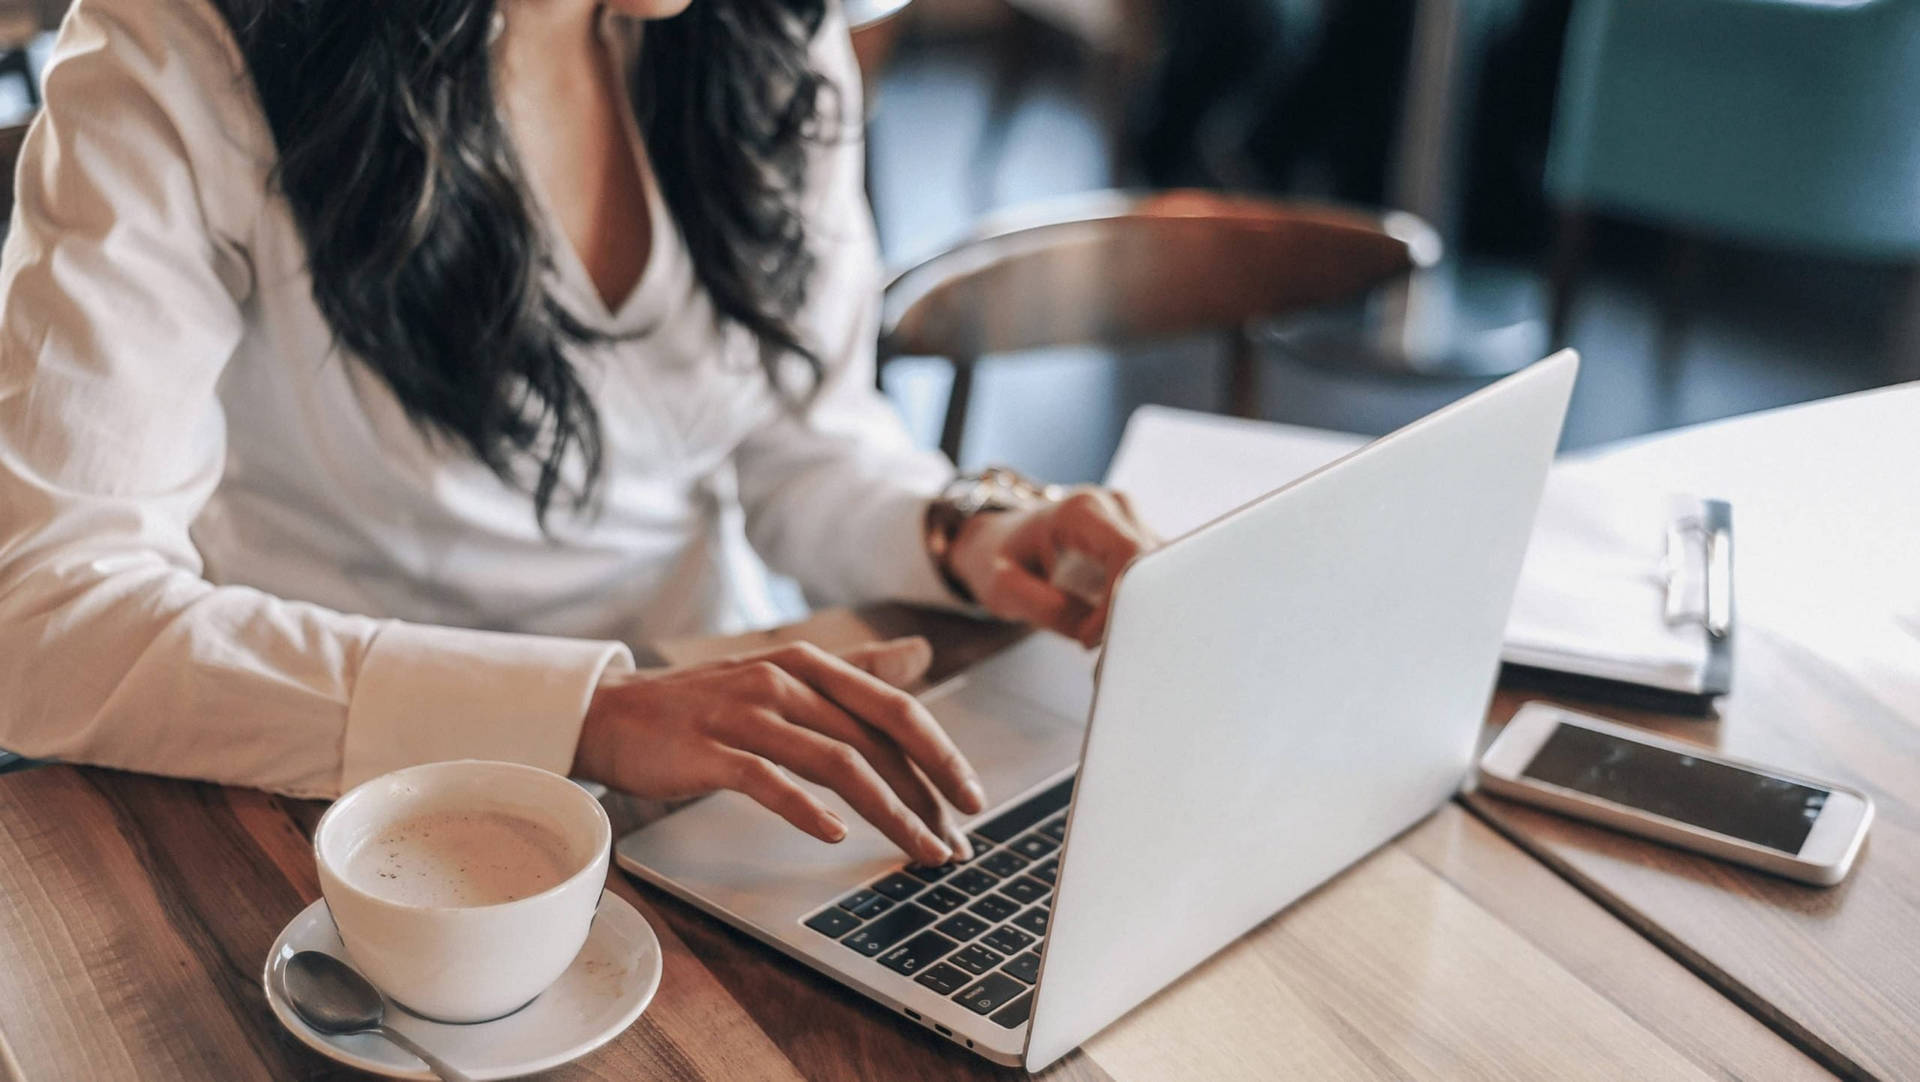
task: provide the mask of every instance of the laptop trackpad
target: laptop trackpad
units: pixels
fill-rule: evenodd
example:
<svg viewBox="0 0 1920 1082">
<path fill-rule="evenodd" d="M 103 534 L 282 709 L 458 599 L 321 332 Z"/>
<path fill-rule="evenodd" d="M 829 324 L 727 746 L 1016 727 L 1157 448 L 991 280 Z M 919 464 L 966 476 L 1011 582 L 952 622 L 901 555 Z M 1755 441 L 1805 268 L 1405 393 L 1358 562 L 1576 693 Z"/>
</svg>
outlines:
<svg viewBox="0 0 1920 1082">
<path fill-rule="evenodd" d="M 833 846 L 808 837 L 736 792 L 720 792 L 682 809 L 621 840 L 618 849 L 623 864 L 651 879 L 671 881 L 677 888 L 749 922 L 773 929 L 815 906 L 839 885 L 875 877 L 904 862 L 904 856 L 832 792 L 809 784 L 808 788 L 848 823 L 849 836 Z M 1076 764 L 1084 737 L 1085 715 L 1074 718 L 1050 712 L 1026 697 L 1010 694 L 978 668 L 928 694 L 926 704 L 976 767 L 988 796 L 988 813 L 1056 777 Z"/>
<path fill-rule="evenodd" d="M 1036 633 L 967 670 L 963 679 L 972 684 L 986 684 L 1030 702 L 1055 715 L 1084 722 L 1090 715 L 1098 653 L 1058 634 Z"/>
<path fill-rule="evenodd" d="M 1033 697 L 1016 693 L 989 672 L 976 671 L 943 686 L 925 698 L 925 703 L 978 773 L 987 794 L 988 812 L 1053 778 L 1078 761 L 1085 731 L 1087 713 L 1068 714 L 1055 711 Z"/>
</svg>

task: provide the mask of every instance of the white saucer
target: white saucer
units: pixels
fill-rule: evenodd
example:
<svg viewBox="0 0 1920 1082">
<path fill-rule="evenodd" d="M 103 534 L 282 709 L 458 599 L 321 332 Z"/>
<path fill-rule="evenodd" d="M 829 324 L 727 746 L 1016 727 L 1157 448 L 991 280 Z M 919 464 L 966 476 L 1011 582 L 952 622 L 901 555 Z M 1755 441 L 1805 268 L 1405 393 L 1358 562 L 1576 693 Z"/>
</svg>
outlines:
<svg viewBox="0 0 1920 1082">
<path fill-rule="evenodd" d="M 386 1022 L 479 1080 L 512 1078 L 556 1067 L 590 1052 L 624 1031 L 641 1013 L 657 991 L 663 968 L 662 952 L 651 926 L 629 903 L 610 892 L 603 892 L 586 945 L 556 983 L 523 1009 L 493 1022 L 465 1025 L 430 1022 L 389 1005 Z M 287 1002 L 282 983 L 285 962 L 301 949 L 322 951 L 349 960 L 323 900 L 314 902 L 291 921 L 275 942 L 261 976 L 266 997 L 279 1021 L 304 1043 L 332 1059 L 372 1073 L 395 1078 L 434 1079 L 419 1060 L 376 1034 L 326 1036 L 306 1025 Z"/>
</svg>

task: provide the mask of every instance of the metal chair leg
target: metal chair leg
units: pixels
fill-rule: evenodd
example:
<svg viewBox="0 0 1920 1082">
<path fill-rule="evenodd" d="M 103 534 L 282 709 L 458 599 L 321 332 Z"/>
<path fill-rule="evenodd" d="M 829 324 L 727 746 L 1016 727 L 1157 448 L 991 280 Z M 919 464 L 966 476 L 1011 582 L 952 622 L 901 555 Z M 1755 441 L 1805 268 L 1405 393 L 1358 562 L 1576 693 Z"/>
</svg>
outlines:
<svg viewBox="0 0 1920 1082">
<path fill-rule="evenodd" d="M 959 462 L 971 396 L 975 363 L 972 358 L 953 358 L 953 377 L 940 438 L 940 448 L 956 466 Z"/>
<path fill-rule="evenodd" d="M 1698 298 L 1698 289 L 1705 248 L 1699 237 L 1683 232 L 1670 237 L 1656 288 L 1656 335 L 1653 354 L 1657 384 L 1661 392 L 1663 420 L 1670 423 L 1678 420 L 1677 400 L 1680 388 L 1680 369 L 1693 310 Z"/>
<path fill-rule="evenodd" d="M 1896 381 L 1920 379 L 1920 264 L 1905 269 L 1901 298 L 1896 304 L 1887 344 L 1890 377 Z"/>
<path fill-rule="evenodd" d="M 1231 329 L 1226 335 L 1228 366 L 1227 410 L 1234 416 L 1252 419 L 1259 418 L 1260 412 L 1258 354 L 1249 328 L 1243 326 Z"/>
<path fill-rule="evenodd" d="M 1557 350 L 1567 345 L 1571 331 L 1571 320 L 1575 294 L 1590 251 L 1591 219 L 1584 211 L 1569 208 L 1557 216 L 1549 278 L 1549 348 Z"/>
</svg>

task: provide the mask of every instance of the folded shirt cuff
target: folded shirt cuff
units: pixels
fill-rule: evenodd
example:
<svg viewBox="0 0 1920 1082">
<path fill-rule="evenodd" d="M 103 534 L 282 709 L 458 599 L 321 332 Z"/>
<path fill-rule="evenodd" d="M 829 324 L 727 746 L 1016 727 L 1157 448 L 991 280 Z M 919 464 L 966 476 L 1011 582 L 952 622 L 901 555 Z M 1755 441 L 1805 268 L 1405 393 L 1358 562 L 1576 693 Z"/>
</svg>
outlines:
<svg viewBox="0 0 1920 1082">
<path fill-rule="evenodd" d="M 926 546 L 925 523 L 929 497 L 907 491 L 888 496 L 876 515 L 874 562 L 887 578 L 882 593 L 890 599 L 941 608 L 969 610 L 970 606 L 953 593 L 933 563 Z"/>
<path fill-rule="evenodd" d="M 631 651 L 620 643 L 470 630 L 388 621 L 377 631 L 358 673 L 349 707 L 342 751 L 341 791 L 390 771 L 421 763 L 467 758 L 518 762 L 565 774 L 572 764 L 581 726 L 593 692 L 605 671 L 633 668 Z"/>
</svg>

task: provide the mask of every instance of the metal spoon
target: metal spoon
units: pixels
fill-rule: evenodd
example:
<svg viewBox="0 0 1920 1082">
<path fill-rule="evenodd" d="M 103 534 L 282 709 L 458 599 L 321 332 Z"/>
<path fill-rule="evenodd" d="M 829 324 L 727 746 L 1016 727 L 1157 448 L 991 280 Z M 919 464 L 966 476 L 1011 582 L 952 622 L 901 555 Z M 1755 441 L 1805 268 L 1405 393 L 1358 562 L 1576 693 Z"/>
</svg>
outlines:
<svg viewBox="0 0 1920 1082">
<path fill-rule="evenodd" d="M 365 977 L 339 959 L 320 951 L 295 952 L 285 966 L 284 983 L 287 997 L 297 1014 L 309 1025 L 323 1033 L 341 1035 L 375 1031 L 420 1059 L 445 1082 L 472 1082 L 470 1076 L 442 1060 L 405 1035 L 383 1023 L 385 1003 L 379 991 Z"/>
</svg>

